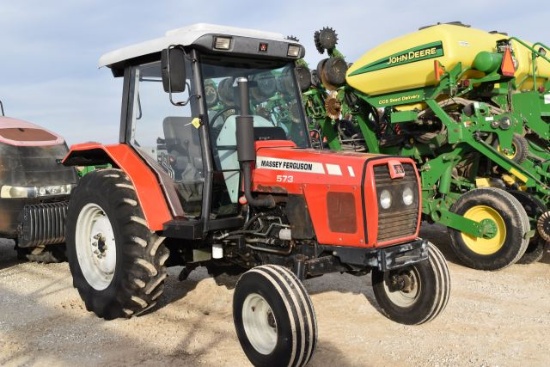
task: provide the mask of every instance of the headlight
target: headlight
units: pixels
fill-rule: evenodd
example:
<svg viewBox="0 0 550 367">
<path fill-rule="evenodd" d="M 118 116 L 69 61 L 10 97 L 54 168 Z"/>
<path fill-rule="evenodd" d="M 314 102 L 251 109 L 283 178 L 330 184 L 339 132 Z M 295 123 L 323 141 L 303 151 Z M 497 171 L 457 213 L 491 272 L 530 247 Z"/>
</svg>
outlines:
<svg viewBox="0 0 550 367">
<path fill-rule="evenodd" d="M 382 190 L 379 200 L 380 201 L 380 205 L 383 209 L 387 209 L 390 208 L 392 201 L 391 195 L 390 191 L 386 190 Z"/>
<path fill-rule="evenodd" d="M 414 194 L 413 190 L 409 187 L 405 188 L 405 189 L 402 194 L 403 203 L 407 206 L 411 205 L 413 203 L 414 199 Z"/>
<path fill-rule="evenodd" d="M 65 185 L 55 185 L 39 187 L 31 187 L 15 186 L 5 185 L 1 187 L 0 192 L 0 198 L 32 198 L 52 196 L 61 195 L 66 195 L 70 194 L 74 186 L 75 185 L 69 184 Z"/>
<path fill-rule="evenodd" d="M 33 190 L 34 188 L 21 187 L 5 185 L 1 187 L 0 196 L 2 198 L 26 198 L 32 195 L 36 196 L 34 191 Z"/>
</svg>

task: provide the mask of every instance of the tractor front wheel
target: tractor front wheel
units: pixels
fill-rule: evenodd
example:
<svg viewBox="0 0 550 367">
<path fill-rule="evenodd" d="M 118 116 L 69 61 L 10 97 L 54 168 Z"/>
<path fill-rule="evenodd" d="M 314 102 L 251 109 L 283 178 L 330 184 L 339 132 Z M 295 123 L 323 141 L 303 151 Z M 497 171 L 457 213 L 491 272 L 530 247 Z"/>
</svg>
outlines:
<svg viewBox="0 0 550 367">
<path fill-rule="evenodd" d="M 163 291 L 164 283 L 167 276 L 164 264 L 168 257 L 168 251 L 163 244 L 163 239 L 149 230 L 132 184 L 122 170 L 106 169 L 94 171 L 84 176 L 75 190 L 70 200 L 67 217 L 67 255 L 74 285 L 77 289 L 88 310 L 105 319 L 111 319 L 136 315 L 152 307 Z"/>
<path fill-rule="evenodd" d="M 449 300 L 451 285 L 450 275 L 446 260 L 440 250 L 430 242 L 428 248 L 429 259 L 401 268 L 383 272 L 377 269 L 373 269 L 372 276 L 373 290 L 377 301 L 384 314 L 390 319 L 402 324 L 417 325 L 430 321 L 440 314 L 445 308 Z"/>
<path fill-rule="evenodd" d="M 525 254 L 529 241 L 525 235 L 530 229 L 529 219 L 525 210 L 517 199 L 504 190 L 489 187 L 474 189 L 464 194 L 451 206 L 451 211 L 466 218 L 493 228 L 491 235 L 486 237 L 477 237 L 469 235 L 454 229 L 450 229 L 451 246 L 456 255 L 466 266 L 480 270 L 498 270 L 515 263 Z"/>
<path fill-rule="evenodd" d="M 236 285 L 233 300 L 233 313 L 236 330 L 240 343 L 246 355 L 254 366 L 303 366 L 307 364 L 314 352 L 317 338 L 317 328 L 315 315 L 312 303 L 303 285 L 293 273 L 286 268 L 276 265 L 264 265 L 253 268 L 242 275 Z"/>
</svg>

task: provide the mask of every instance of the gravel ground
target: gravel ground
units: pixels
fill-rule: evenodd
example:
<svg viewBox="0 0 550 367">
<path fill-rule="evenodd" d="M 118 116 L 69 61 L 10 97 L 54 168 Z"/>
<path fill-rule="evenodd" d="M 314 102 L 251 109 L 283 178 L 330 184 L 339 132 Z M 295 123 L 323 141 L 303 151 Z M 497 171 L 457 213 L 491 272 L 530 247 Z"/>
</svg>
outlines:
<svg viewBox="0 0 550 367">
<path fill-rule="evenodd" d="M 514 265 L 498 272 L 475 271 L 458 264 L 448 248 L 449 239 L 444 229 L 436 226 L 427 226 L 422 233 L 442 250 L 448 260 L 452 279 L 451 299 L 445 311 L 432 322 L 419 326 L 405 326 L 386 319 L 378 310 L 370 284 L 370 276 L 355 277 L 345 274 L 333 274 L 305 281 L 316 311 L 319 333 L 317 349 L 308 366 L 549 366 L 550 360 L 547 343 L 550 338 L 550 256 L 546 255 L 541 262 L 529 265 Z M 250 365 L 239 344 L 233 326 L 231 310 L 232 290 L 216 284 L 202 269 L 195 270 L 185 282 L 178 282 L 177 277 L 180 268 L 170 268 L 165 292 L 157 309 L 149 314 L 127 320 L 103 321 L 85 310 L 77 292 L 73 287 L 67 263 L 55 264 L 19 263 L 10 243 L 1 242 L 0 250 L 0 366 L 7 366 L 225 366 L 246 366 Z"/>
</svg>

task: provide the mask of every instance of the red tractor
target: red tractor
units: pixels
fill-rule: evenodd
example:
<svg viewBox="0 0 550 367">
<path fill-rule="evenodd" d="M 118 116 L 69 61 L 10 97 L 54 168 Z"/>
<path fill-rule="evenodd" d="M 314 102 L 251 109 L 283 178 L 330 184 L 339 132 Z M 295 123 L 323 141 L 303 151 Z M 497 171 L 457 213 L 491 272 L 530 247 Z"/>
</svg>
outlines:
<svg viewBox="0 0 550 367">
<path fill-rule="evenodd" d="M 312 303 L 301 281 L 335 271 L 361 275 L 371 273 L 375 296 L 383 312 L 391 319 L 404 324 L 420 324 L 435 318 L 446 306 L 450 291 L 450 279 L 446 261 L 438 249 L 419 236 L 421 200 L 418 172 L 412 159 L 371 154 L 320 151 L 311 149 L 296 70 L 296 61 L 304 56 L 304 48 L 297 41 L 275 33 L 199 24 L 166 33 L 164 37 L 104 54 L 99 65 L 110 67 L 115 77 L 123 77 L 122 111 L 119 144 L 105 146 L 98 143 L 75 144 L 64 160 L 64 165 L 110 165 L 85 175 L 71 196 L 67 219 L 67 253 L 74 283 L 89 310 L 106 319 L 135 316 L 153 307 L 163 291 L 167 265 L 183 265 L 182 280 L 197 266 L 205 266 L 211 274 L 241 274 L 234 291 L 233 310 L 237 335 L 248 358 L 256 365 L 306 365 L 313 353 L 318 333 Z"/>
</svg>

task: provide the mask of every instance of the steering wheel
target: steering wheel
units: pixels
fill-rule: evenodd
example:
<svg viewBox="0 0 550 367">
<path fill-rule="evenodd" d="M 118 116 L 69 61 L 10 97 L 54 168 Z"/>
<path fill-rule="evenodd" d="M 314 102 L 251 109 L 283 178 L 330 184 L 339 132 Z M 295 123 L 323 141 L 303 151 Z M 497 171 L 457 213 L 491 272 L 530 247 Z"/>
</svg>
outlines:
<svg viewBox="0 0 550 367">
<path fill-rule="evenodd" d="M 212 130 L 214 133 L 213 142 L 215 143 L 223 127 L 223 122 L 222 125 L 221 123 L 219 128 L 214 129 L 214 125 L 215 121 L 219 118 L 225 113 L 232 110 L 235 110 L 235 115 L 237 112 L 237 107 L 235 106 L 229 106 L 225 107 L 216 113 L 210 120 L 212 125 L 211 126 Z"/>
</svg>

